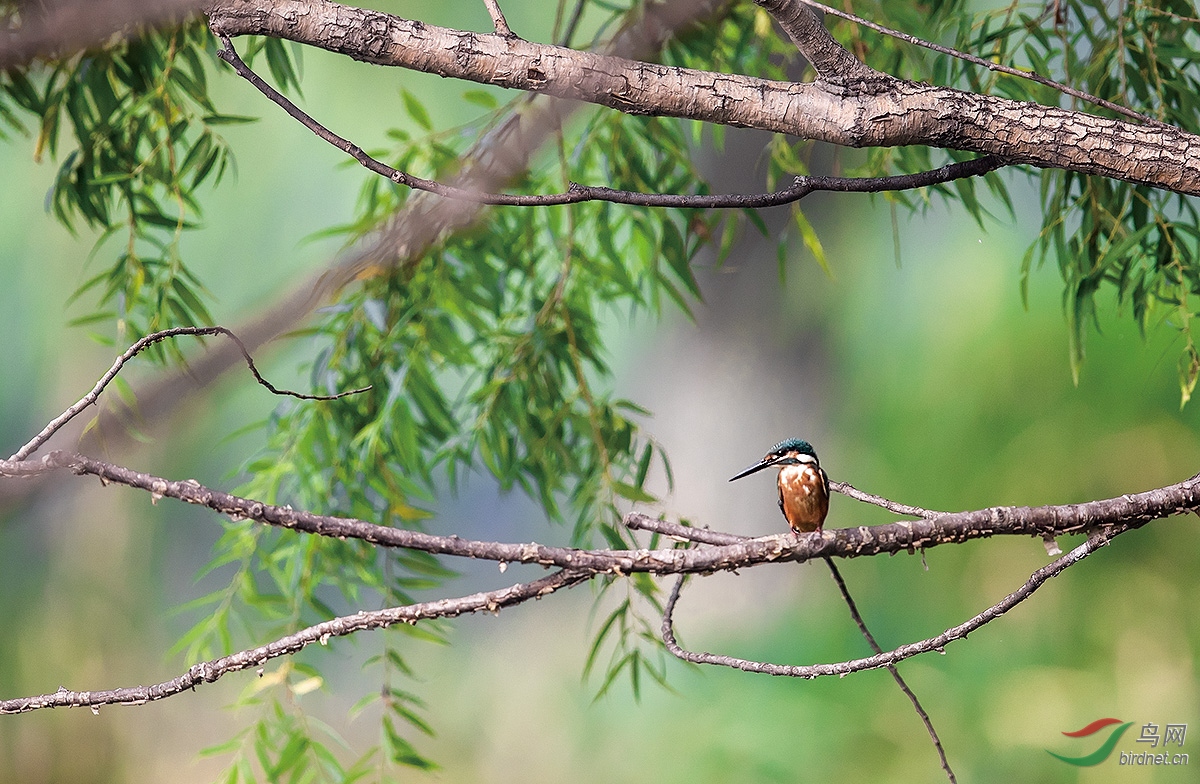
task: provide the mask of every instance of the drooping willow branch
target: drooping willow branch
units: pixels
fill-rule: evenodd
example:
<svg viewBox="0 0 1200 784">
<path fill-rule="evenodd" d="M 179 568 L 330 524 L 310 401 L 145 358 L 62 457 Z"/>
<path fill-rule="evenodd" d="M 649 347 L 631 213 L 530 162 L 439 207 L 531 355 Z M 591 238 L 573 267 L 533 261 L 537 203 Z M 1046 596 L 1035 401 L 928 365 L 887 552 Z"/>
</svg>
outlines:
<svg viewBox="0 0 1200 784">
<path fill-rule="evenodd" d="M 366 153 L 360 146 L 332 132 L 267 83 L 239 57 L 228 35 L 218 34 L 223 45 L 218 53 L 238 74 L 318 137 L 355 159 L 361 166 L 398 184 L 447 198 L 497 206 L 534 207 L 559 206 L 595 201 L 655 208 L 754 209 L 786 205 L 800 200 L 814 192 L 873 193 L 916 189 L 986 174 L 1009 164 L 1002 157 L 991 155 L 945 165 L 937 169 L 909 174 L 861 178 L 796 175 L 789 186 L 772 192 L 755 194 L 682 194 L 646 193 L 571 183 L 567 191 L 554 194 L 521 194 L 491 193 L 459 187 L 416 176 L 388 165 Z"/>
<path fill-rule="evenodd" d="M 478 204 L 463 202 L 435 204 L 418 193 L 395 209 L 368 241 L 331 258 L 315 274 L 298 279 L 272 301 L 255 310 L 235 331 L 253 350 L 290 331 L 317 307 L 345 286 L 382 269 L 409 267 L 435 243 L 471 225 L 481 215 Z M 494 191 L 523 176 L 533 155 L 574 110 L 572 106 L 531 95 L 528 100 L 518 102 L 459 156 L 459 171 L 452 181 L 467 189 Z M 666 42 L 692 26 L 717 17 L 724 0 L 667 0 L 630 10 L 612 38 L 595 44 L 596 52 L 615 57 L 656 59 Z M 152 424 L 178 408 L 181 401 L 194 394 L 197 385 L 226 373 L 240 361 L 239 353 L 223 345 L 188 364 L 187 371 L 169 374 L 136 390 L 142 424 Z M 579 0 L 557 44 L 570 46 L 586 0 Z M 33 483 L 0 488 L 0 503 L 12 500 L 17 493 L 30 493 Z M 106 445 L 112 452 L 127 439 L 110 437 Z"/>
</svg>

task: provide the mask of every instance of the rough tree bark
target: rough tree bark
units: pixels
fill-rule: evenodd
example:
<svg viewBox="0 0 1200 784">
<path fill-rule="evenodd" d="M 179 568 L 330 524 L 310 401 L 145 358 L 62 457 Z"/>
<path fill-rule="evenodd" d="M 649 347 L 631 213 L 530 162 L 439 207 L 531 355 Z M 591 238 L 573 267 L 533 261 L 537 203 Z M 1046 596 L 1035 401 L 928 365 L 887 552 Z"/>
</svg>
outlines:
<svg viewBox="0 0 1200 784">
<path fill-rule="evenodd" d="M 212 29 L 229 36 L 262 35 L 283 38 L 369 62 L 607 106 L 627 113 L 677 117 L 783 133 L 850 147 L 920 145 L 1001 156 L 1011 163 L 1062 169 L 1124 180 L 1190 195 L 1200 194 L 1200 137 L 1166 126 L 1147 127 L 1070 110 L 910 82 L 858 67 L 844 68 L 836 74 L 827 48 L 805 47 L 806 53 L 824 51 L 816 82 L 794 83 L 664 66 L 529 42 L 517 37 L 455 30 L 322 0 L 218 0 L 209 12 Z"/>
</svg>

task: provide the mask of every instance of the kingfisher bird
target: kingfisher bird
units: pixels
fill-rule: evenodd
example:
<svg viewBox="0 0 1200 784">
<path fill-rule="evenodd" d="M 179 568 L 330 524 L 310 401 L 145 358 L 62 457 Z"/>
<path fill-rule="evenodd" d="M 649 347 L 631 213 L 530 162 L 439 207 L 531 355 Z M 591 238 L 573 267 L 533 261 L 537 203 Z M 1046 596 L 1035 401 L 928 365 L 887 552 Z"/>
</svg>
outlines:
<svg viewBox="0 0 1200 784">
<path fill-rule="evenodd" d="M 777 483 L 779 507 L 793 532 L 798 534 L 821 530 L 828 512 L 829 500 L 829 488 L 827 475 L 821 467 L 814 448 L 806 441 L 799 439 L 788 439 L 778 444 L 756 464 L 745 469 L 728 481 L 734 481 L 772 466 L 780 466 Z"/>
</svg>

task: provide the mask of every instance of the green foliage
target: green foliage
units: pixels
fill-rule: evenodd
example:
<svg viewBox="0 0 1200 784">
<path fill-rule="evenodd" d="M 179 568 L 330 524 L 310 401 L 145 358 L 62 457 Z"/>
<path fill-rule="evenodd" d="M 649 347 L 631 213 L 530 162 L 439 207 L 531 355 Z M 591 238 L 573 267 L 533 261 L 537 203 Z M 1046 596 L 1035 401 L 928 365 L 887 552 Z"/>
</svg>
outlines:
<svg viewBox="0 0 1200 784">
<path fill-rule="evenodd" d="M 115 324 L 117 343 L 126 344 L 150 332 L 174 326 L 212 324 L 204 285 L 180 255 L 182 233 L 199 227 L 201 187 L 219 182 L 234 160 L 219 130 L 222 126 L 252 122 L 253 118 L 222 114 L 211 101 L 207 75 L 215 54 L 215 43 L 203 23 L 197 21 L 172 29 L 149 31 L 65 59 L 0 73 L 0 123 L 30 136 L 26 116 L 33 115 L 34 157 L 60 160 L 55 182 L 47 198 L 47 207 L 73 233 L 81 226 L 100 233 L 93 252 L 106 266 L 76 289 L 71 300 L 89 295 L 96 298 L 99 309 L 74 320 L 77 325 Z M 282 87 L 298 87 L 297 71 L 282 41 L 262 40 L 251 43 L 247 57 L 265 53 L 271 74 Z M 153 346 L 150 355 L 161 357 L 164 349 L 178 353 L 170 342 Z M 111 334 L 95 335 L 106 343 L 114 342 Z"/>
<path fill-rule="evenodd" d="M 103 312 L 83 317 L 81 324 L 115 319 L 122 343 L 151 331 L 181 324 L 210 323 L 203 286 L 180 258 L 179 245 L 183 231 L 195 228 L 200 211 L 196 191 L 207 181 L 219 181 L 230 162 L 229 150 L 216 128 L 248 119 L 221 115 L 209 98 L 205 63 L 213 50 L 211 38 L 201 24 L 194 24 L 173 30 L 151 32 L 45 66 L 7 71 L 2 80 L 6 119 L 24 129 L 13 107 L 36 117 L 34 156 L 62 159 L 47 204 L 61 222 L 73 230 L 80 224 L 101 232 L 96 251 L 112 237 L 121 243 L 108 267 L 85 282 L 73 296 L 96 290 Z"/>
<path fill-rule="evenodd" d="M 688 262 L 703 243 L 696 232 L 706 226 L 704 217 L 682 212 L 672 219 L 652 221 L 639 212 L 598 204 L 536 211 L 496 210 L 485 232 L 457 235 L 394 274 L 370 280 L 333 312 L 318 332 L 326 345 L 312 371 L 316 386 L 332 388 L 372 384 L 372 391 L 328 406 L 297 406 L 280 413 L 269 458 L 250 466 L 255 495 L 276 494 L 296 504 L 413 528 L 434 514 L 428 505 L 438 494 L 456 489 L 475 470 L 488 472 L 503 490 L 519 489 L 540 504 L 549 520 L 569 525 L 573 544 L 627 547 L 634 544 L 619 519 L 630 502 L 654 502 L 645 485 L 653 462 L 666 460 L 659 447 L 639 432 L 641 408 L 602 390 L 610 371 L 602 347 L 601 310 L 627 315 L 657 311 L 664 296 L 683 305 L 699 293 Z M 529 189 L 545 189 L 568 178 L 596 176 L 595 167 L 608 166 L 607 177 L 626 187 L 644 187 L 654 180 L 691 178 L 678 123 L 648 119 L 633 126 L 610 116 L 598 116 L 581 131 L 604 142 L 585 146 L 561 142 L 558 161 L 530 177 Z M 386 216 L 409 194 L 371 181 L 364 192 L 363 211 L 368 216 Z M 410 144 L 399 157 L 448 165 L 459 153 L 439 136 L 419 146 Z M 606 160 L 600 151 L 619 147 L 630 154 L 620 160 Z M 654 585 L 641 581 L 636 591 L 652 601 Z M 327 564 L 331 580 L 345 575 L 345 565 Z M 369 229 L 370 217 L 354 229 Z M 583 232 L 581 224 L 603 228 Z"/>
<path fill-rule="evenodd" d="M 567 541 L 583 546 L 635 546 L 619 519 L 630 504 L 657 501 L 646 485 L 655 463 L 669 470 L 661 448 L 642 433 L 639 420 L 649 412 L 605 390 L 610 375 L 602 326 L 609 316 L 638 320 L 658 314 L 665 300 L 686 310 L 700 294 L 690 263 L 718 227 L 716 217 L 685 210 L 653 214 L 603 203 L 539 210 L 499 209 L 490 212 L 486 230 L 455 235 L 389 274 L 372 277 L 333 308 L 311 333 L 321 349 L 312 367 L 313 386 L 327 390 L 372 385 L 370 392 L 324 405 L 284 406 L 273 416 L 265 454 L 246 466 L 248 496 L 410 528 L 436 526 L 436 498 L 457 489 L 475 472 L 487 473 L 504 492 L 519 489 L 539 504 L 550 521 L 566 526 Z M 372 548 L 231 524 L 213 566 L 237 564 L 234 588 L 207 596 L 205 616 L 183 642 L 194 659 L 242 645 L 240 628 L 260 640 L 286 633 L 337 613 L 323 598 L 332 591 L 353 608 L 374 594 L 390 605 L 412 603 L 415 592 L 437 588 L 449 573 L 433 558 L 408 553 L 379 555 Z M 683 123 L 674 120 L 636 119 L 598 110 L 557 142 L 557 153 L 538 164 L 520 187 L 532 193 L 562 190 L 571 179 L 636 190 L 693 190 L 698 181 Z M 637 691 L 644 676 L 663 681 L 665 664 L 653 626 L 661 609 L 652 580 L 622 581 L 614 620 L 599 632 L 593 663 L 602 645 L 612 648 L 599 690 L 603 693 L 623 672 Z M 391 638 L 373 661 L 385 683 L 380 754 L 397 765 L 429 766 L 401 728 L 427 731 L 418 701 L 397 683 L 410 675 L 398 638 Z M 413 137 L 403 128 L 388 133 L 399 149 L 385 154 L 393 165 L 426 176 L 443 177 L 456 166 L 463 150 L 503 116 L 498 110 L 471 127 Z M 354 239 L 372 231 L 412 197 L 410 192 L 373 175 L 365 183 L 356 220 L 336 230 Z M 415 94 L 403 92 L 404 105 L 415 127 L 429 132 L 431 117 Z M 403 628 L 400 635 L 429 635 L 425 624 Z"/>
<path fill-rule="evenodd" d="M 1016 68 L 1026 69 L 1192 132 L 1200 127 L 1200 80 L 1195 73 L 1200 41 L 1190 30 L 1195 12 L 1192 4 L 1176 0 L 1113 4 L 1098 0 L 1068 0 L 1052 6 L 1014 4 L 972 15 L 962 3 L 855 5 L 855 12 L 874 21 Z M 1058 264 L 1064 283 L 1063 305 L 1070 337 L 1070 365 L 1077 379 L 1083 363 L 1086 337 L 1097 310 L 1097 297 L 1108 291 L 1143 331 L 1164 320 L 1179 332 L 1179 375 L 1182 403 L 1187 403 L 1200 376 L 1200 360 L 1192 324 L 1200 288 L 1200 259 L 1197 254 L 1198 221 L 1194 206 L 1184 197 L 1116 181 L 1061 172 L 1041 172 L 1040 183 L 1042 227 L 1038 239 L 1023 260 L 1021 286 L 1024 295 L 1032 269 L 1051 259 Z M 861 35 L 870 35 L 867 63 L 892 74 L 1049 105 L 1062 105 L 1096 114 L 1124 118 L 1031 81 L 990 71 L 839 23 L 834 30 L 853 47 Z M 926 147 L 870 151 L 864 172 L 913 171 L 937 166 Z M 928 189 L 960 204 L 979 222 L 986 214 L 971 180 Z M 1011 199 L 998 172 L 982 179 L 994 196 L 1011 212 Z M 888 199 L 913 209 L 928 195 L 888 194 Z"/>
<path fill-rule="evenodd" d="M 1077 378 L 1083 359 L 1086 333 L 1097 309 L 1096 297 L 1108 287 L 1142 330 L 1159 321 L 1169 321 L 1180 336 L 1179 374 L 1182 404 L 1189 400 L 1200 372 L 1192 321 L 1200 288 L 1200 257 L 1196 251 L 1200 223 L 1194 205 L 1184 197 L 1116 181 L 1058 172 L 1043 174 L 1041 193 L 1043 222 L 1040 238 L 1022 266 L 1026 277 L 1032 264 L 1056 259 L 1065 283 L 1063 300 L 1071 337 L 1071 366 Z M 1077 87 L 1188 130 L 1200 129 L 1200 105 L 1195 98 L 1200 85 L 1193 66 L 1200 55 L 1200 43 L 1180 17 L 1195 14 L 1190 3 L 1167 1 L 1143 4 L 1122 4 L 1113 9 L 1098 0 L 1067 2 L 1060 20 L 1017 14 L 1006 26 L 1013 29 L 1008 41 L 998 41 L 993 32 L 966 43 L 995 47 L 1000 56 L 1019 51 L 1039 74 L 1048 71 Z M 1036 85 L 1022 81 L 1007 88 L 1018 98 L 1055 102 L 1057 98 Z"/>
<path fill-rule="evenodd" d="M 657 587 L 649 575 L 641 573 L 619 583 L 608 581 L 601 588 L 601 599 L 617 585 L 622 596 L 618 596 L 616 605 L 610 610 L 598 601 L 596 607 L 607 611 L 604 620 L 599 623 L 583 668 L 583 678 L 589 678 L 597 669 L 597 665 L 604 661 L 603 676 L 594 699 L 599 700 L 617 683 L 620 676 L 627 675 L 634 698 L 640 698 L 643 676 L 647 676 L 661 687 L 670 689 L 666 674 L 667 657 L 659 635 L 659 625 L 664 609 L 658 595 Z"/>
</svg>

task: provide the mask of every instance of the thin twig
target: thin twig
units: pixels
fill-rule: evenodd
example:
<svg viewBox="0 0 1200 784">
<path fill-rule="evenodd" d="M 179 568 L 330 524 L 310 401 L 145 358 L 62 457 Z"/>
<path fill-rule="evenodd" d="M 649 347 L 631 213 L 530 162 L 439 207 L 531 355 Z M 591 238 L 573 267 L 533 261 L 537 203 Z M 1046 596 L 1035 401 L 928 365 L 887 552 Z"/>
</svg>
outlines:
<svg viewBox="0 0 1200 784">
<path fill-rule="evenodd" d="M 717 545 L 735 544 L 748 538 L 734 534 L 687 527 L 665 521 L 651 521 L 643 515 L 637 518 L 629 514 L 624 521 L 628 527 L 654 531 L 661 534 L 689 541 Z M 918 699 L 903 679 L 894 665 L 887 665 L 888 670 L 903 693 L 908 697 L 930 736 L 940 759 L 941 764 L 952 784 L 957 781 L 950 767 L 939 737 L 930 718 Z M 883 653 L 866 625 L 839 571 L 830 558 L 823 558 L 829 568 L 853 619 L 863 635 L 876 654 Z"/>
<path fill-rule="evenodd" d="M 663 535 L 679 541 L 701 543 L 721 546 L 746 541 L 750 538 L 735 534 L 688 526 L 673 522 L 649 517 L 640 513 L 628 513 L 621 522 L 628 528 L 635 530 L 643 530 Z"/>
<path fill-rule="evenodd" d="M 917 697 L 899 673 L 896 665 L 888 664 L 886 668 L 902 692 L 907 696 L 925 727 L 939 757 L 941 765 L 951 784 L 956 784 L 956 777 L 950 765 L 946 754 L 932 721 Z M 831 559 L 825 557 L 824 561 L 827 565 L 847 607 L 860 632 L 877 655 L 883 652 L 858 610 L 856 605 L 840 572 Z"/>
<path fill-rule="evenodd" d="M 694 663 L 724 666 L 751 672 L 809 679 L 834 675 L 841 676 L 856 672 L 887 667 L 914 656 L 934 651 L 943 652 L 946 645 L 961 639 L 1004 614 L 1030 596 L 1047 581 L 1094 552 L 1122 533 L 1140 527 L 1141 523 L 1113 526 L 1094 533 L 1083 543 L 1052 563 L 1034 572 L 1020 588 L 969 620 L 934 637 L 912 643 L 869 657 L 828 664 L 806 665 L 786 665 L 754 661 L 704 652 L 693 652 L 682 649 L 674 638 L 672 617 L 683 582 L 682 578 L 675 583 L 664 610 L 662 636 L 668 650 L 680 659 Z"/>
<path fill-rule="evenodd" d="M 495 29 L 496 34 L 506 37 L 516 37 L 510 28 L 498 3 L 497 0 L 483 0 L 484 4 L 488 11 Z"/>
<path fill-rule="evenodd" d="M 327 644 L 329 639 L 367 630 L 384 628 L 401 623 L 415 624 L 423 620 L 454 617 L 477 612 L 497 613 L 502 609 L 533 599 L 538 599 L 560 589 L 572 587 L 591 578 L 591 574 L 564 570 L 530 582 L 453 599 L 444 599 L 375 611 L 364 611 L 323 622 L 258 647 L 194 665 L 177 678 L 150 686 L 139 686 L 99 691 L 76 692 L 61 688 L 57 692 L 31 697 L 0 700 L 0 714 L 22 713 L 45 708 L 91 706 L 94 710 L 101 705 L 138 705 L 172 696 L 202 684 L 214 682 L 226 674 L 261 666 L 269 660 L 294 653 L 314 643 Z"/>
<path fill-rule="evenodd" d="M 20 461 L 25 459 L 48 440 L 62 427 L 90 405 L 94 404 L 102 392 L 129 360 L 152 345 L 174 337 L 185 336 L 223 335 L 231 339 L 240 351 L 256 381 L 273 394 L 307 400 L 326 401 L 368 391 L 370 386 L 330 395 L 310 395 L 277 388 L 262 377 L 245 345 L 231 330 L 220 326 L 204 327 L 177 327 L 149 334 L 130 346 L 114 363 L 108 372 L 104 374 L 89 393 L 49 423 L 37 435 L 10 457 L 9 461 Z"/>
<path fill-rule="evenodd" d="M 786 205 L 797 201 L 816 191 L 867 193 L 916 189 L 969 177 L 980 176 L 1008 165 L 1006 160 L 998 156 L 988 155 L 966 161 L 951 163 L 934 170 L 900 175 L 858 178 L 795 176 L 789 186 L 769 193 L 749 194 L 668 194 L 644 193 L 570 183 L 567 192 L 540 195 L 493 193 L 449 185 L 396 169 L 371 156 L 356 144 L 332 132 L 268 84 L 239 57 L 227 35 L 219 35 L 223 47 L 217 54 L 265 96 L 320 138 L 355 159 L 361 166 L 398 184 L 447 198 L 488 205 L 526 207 L 557 206 L 596 201 L 637 206 L 714 209 L 754 209 Z"/>
<path fill-rule="evenodd" d="M 988 60 L 944 46 L 939 45 L 867 20 L 852 13 L 835 8 L 813 0 L 798 0 L 804 4 L 894 38 L 995 71 L 1022 78 L 1047 86 L 1069 96 L 1085 101 L 1146 124 L 1161 127 L 1172 127 L 1166 123 L 1123 106 L 1032 72 L 1022 70 Z"/>
<path fill-rule="evenodd" d="M 903 504 L 856 489 L 848 483 L 842 482 L 830 481 L 829 485 L 831 489 L 853 499 L 881 507 L 896 514 L 930 519 L 946 514 L 946 512 L 931 510 Z"/>
</svg>

